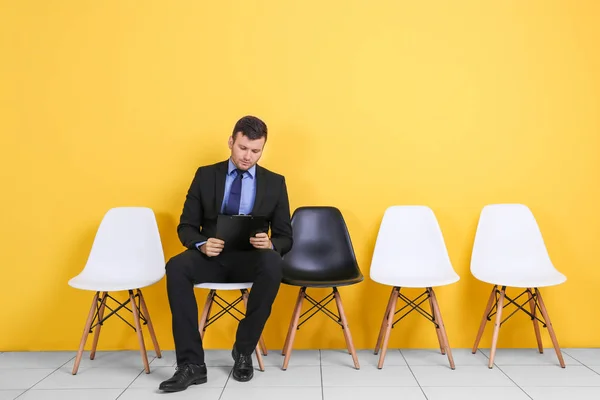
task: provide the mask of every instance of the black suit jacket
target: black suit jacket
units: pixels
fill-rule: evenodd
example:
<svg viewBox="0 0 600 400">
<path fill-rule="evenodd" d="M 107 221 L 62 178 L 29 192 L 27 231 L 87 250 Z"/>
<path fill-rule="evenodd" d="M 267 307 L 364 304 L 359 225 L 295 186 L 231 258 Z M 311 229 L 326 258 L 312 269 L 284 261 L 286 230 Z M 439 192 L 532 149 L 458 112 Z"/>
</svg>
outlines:
<svg viewBox="0 0 600 400">
<path fill-rule="evenodd" d="M 177 231 L 182 244 L 189 249 L 195 249 L 197 243 L 205 241 L 216 234 L 217 217 L 220 212 L 224 194 L 228 161 L 199 167 L 187 193 Z M 256 195 L 254 204 L 251 214 L 257 216 L 265 216 L 268 224 L 264 228 L 265 233 L 271 228 L 271 239 L 276 251 L 282 255 L 291 249 L 293 241 L 290 217 L 289 202 L 285 180 L 283 176 L 256 165 Z"/>
</svg>

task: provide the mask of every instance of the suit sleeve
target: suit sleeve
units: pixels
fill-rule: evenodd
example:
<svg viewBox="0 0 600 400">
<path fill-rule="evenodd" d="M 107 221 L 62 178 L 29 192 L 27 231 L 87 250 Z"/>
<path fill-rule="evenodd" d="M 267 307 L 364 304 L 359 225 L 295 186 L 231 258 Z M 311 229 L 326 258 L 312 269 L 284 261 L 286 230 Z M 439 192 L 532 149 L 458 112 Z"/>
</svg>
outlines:
<svg viewBox="0 0 600 400">
<path fill-rule="evenodd" d="M 208 238 L 200 233 L 200 229 L 202 225 L 203 217 L 203 211 L 201 199 L 202 168 L 199 168 L 196 173 L 187 193 L 179 223 L 177 230 L 178 235 L 181 242 L 186 248 L 195 249 L 197 244 L 208 240 Z"/>
<path fill-rule="evenodd" d="M 293 241 L 292 229 L 291 225 L 289 202 L 285 178 L 283 178 L 278 201 L 271 222 L 271 242 L 273 243 L 275 251 L 283 255 L 292 249 Z"/>
</svg>

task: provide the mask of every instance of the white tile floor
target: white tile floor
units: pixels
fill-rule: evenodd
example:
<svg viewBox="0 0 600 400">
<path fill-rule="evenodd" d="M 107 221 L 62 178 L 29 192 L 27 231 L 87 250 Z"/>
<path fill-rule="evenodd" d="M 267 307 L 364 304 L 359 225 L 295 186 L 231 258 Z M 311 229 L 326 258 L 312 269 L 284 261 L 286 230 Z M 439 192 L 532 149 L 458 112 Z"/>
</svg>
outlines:
<svg viewBox="0 0 600 400">
<path fill-rule="evenodd" d="M 218 400 L 267 400 L 274 399 L 299 400 L 342 399 L 346 400 L 391 397 L 407 400 L 428 399 L 434 400 L 505 399 L 567 399 L 571 400 L 600 399 L 600 349 L 562 349 L 567 368 L 560 369 L 554 350 L 547 348 L 542 356 L 534 349 L 498 349 L 494 369 L 487 369 L 489 350 L 482 350 L 473 355 L 469 349 L 453 349 L 456 370 L 449 369 L 446 357 L 434 350 L 389 350 L 382 370 L 376 368 L 378 358 L 369 349 L 357 352 L 362 369 L 354 370 L 350 356 L 342 350 L 294 350 L 287 372 L 280 369 L 283 358 L 277 350 L 271 350 L 265 360 L 266 372 L 256 370 L 254 379 L 247 383 L 239 383 L 230 377 L 232 362 L 229 351 L 207 351 L 206 360 L 209 376 L 208 383 L 192 387 L 180 393 L 164 394 L 157 390 L 159 383 L 173 374 L 175 359 L 173 351 L 165 351 L 159 360 L 149 351 L 151 374 L 144 374 L 139 352 L 98 352 L 95 361 L 90 361 L 86 352 L 76 376 L 71 375 L 75 352 L 0 353 L 0 400 L 71 399 L 99 400 L 108 399 L 122 400 L 163 398 Z"/>
</svg>

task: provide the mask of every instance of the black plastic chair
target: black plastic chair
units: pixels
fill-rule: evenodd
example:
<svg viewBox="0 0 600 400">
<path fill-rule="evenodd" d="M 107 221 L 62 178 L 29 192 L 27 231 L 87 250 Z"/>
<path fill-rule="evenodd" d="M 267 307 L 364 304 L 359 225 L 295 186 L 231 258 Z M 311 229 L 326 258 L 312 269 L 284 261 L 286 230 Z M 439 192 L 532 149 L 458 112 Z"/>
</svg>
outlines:
<svg viewBox="0 0 600 400">
<path fill-rule="evenodd" d="M 283 256 L 283 284 L 301 287 L 299 292 L 282 352 L 284 356 L 283 369 L 287 369 L 297 329 L 320 310 L 342 327 L 348 350 L 351 355 L 356 369 L 360 368 L 347 320 L 343 310 L 342 301 L 337 287 L 351 285 L 361 282 L 364 278 L 358 266 L 348 230 L 341 212 L 336 207 L 319 206 L 297 208 L 291 218 L 293 230 L 293 248 Z M 306 293 L 307 288 L 330 288 L 333 292 L 318 302 Z M 339 316 L 325 307 L 333 300 L 336 302 Z M 300 315 L 304 298 L 313 306 Z M 308 315 L 303 321 L 298 321 Z"/>
</svg>

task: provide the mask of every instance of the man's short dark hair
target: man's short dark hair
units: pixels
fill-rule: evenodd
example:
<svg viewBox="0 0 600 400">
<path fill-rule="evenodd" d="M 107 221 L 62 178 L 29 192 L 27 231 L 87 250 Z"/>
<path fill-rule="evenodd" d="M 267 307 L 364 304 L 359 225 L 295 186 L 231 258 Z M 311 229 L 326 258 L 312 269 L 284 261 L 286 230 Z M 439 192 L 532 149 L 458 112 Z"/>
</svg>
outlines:
<svg viewBox="0 0 600 400">
<path fill-rule="evenodd" d="M 233 138 L 235 141 L 237 132 L 240 132 L 251 140 L 255 140 L 264 137 L 266 143 L 267 137 L 267 127 L 265 123 L 260 119 L 256 117 L 252 116 L 244 116 L 236 123 L 232 133 Z"/>
</svg>

